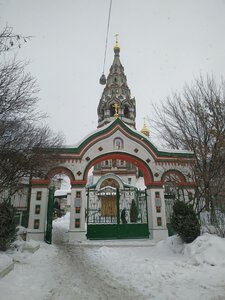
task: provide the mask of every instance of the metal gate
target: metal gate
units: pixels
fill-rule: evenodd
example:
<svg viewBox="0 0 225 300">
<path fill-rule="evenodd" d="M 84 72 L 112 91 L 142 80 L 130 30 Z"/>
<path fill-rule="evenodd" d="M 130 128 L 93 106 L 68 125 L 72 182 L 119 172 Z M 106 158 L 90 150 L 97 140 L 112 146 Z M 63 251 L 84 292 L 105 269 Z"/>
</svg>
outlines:
<svg viewBox="0 0 225 300">
<path fill-rule="evenodd" d="M 171 225 L 171 217 L 173 213 L 173 208 L 175 201 L 175 197 L 174 195 L 166 194 L 164 196 L 165 200 L 165 204 L 166 218 L 167 227 L 168 231 L 168 235 L 171 236 L 175 235 L 176 234 L 174 230 Z"/>
<path fill-rule="evenodd" d="M 140 238 L 148 238 L 149 236 L 146 195 L 145 191 L 139 191 L 134 188 L 117 189 L 110 186 L 108 186 L 99 190 L 89 189 L 87 191 L 87 239 L 117 239 Z"/>
<path fill-rule="evenodd" d="M 49 244 L 53 243 L 52 242 L 52 223 L 53 217 L 54 201 L 54 197 L 55 189 L 54 187 L 50 187 L 49 190 L 48 202 L 47 215 L 47 222 L 45 236 L 45 242 Z"/>
</svg>

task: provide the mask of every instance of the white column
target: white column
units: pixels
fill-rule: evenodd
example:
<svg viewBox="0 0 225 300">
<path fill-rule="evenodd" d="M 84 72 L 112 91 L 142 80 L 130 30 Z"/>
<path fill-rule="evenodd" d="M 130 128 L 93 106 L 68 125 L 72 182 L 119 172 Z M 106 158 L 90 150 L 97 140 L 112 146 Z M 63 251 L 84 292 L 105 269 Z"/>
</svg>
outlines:
<svg viewBox="0 0 225 300">
<path fill-rule="evenodd" d="M 152 189 L 151 187 L 147 189 L 147 195 L 148 217 L 148 221 L 150 234 L 150 238 L 156 241 L 159 241 L 164 239 L 168 237 L 168 232 L 166 222 L 165 206 L 164 193 L 163 188 L 157 188 L 153 187 Z M 157 207 L 161 207 L 157 210 Z"/>
<path fill-rule="evenodd" d="M 77 185 L 71 189 L 71 197 L 70 218 L 69 240 L 71 242 L 75 241 L 84 240 L 86 239 L 86 223 L 85 216 L 87 199 L 85 186 L 79 186 Z"/>
<path fill-rule="evenodd" d="M 36 187 L 32 187 L 30 205 L 29 220 L 27 238 L 40 241 L 44 241 L 45 230 L 46 226 L 47 215 L 48 197 L 48 187 L 46 186 L 34 186 Z"/>
</svg>

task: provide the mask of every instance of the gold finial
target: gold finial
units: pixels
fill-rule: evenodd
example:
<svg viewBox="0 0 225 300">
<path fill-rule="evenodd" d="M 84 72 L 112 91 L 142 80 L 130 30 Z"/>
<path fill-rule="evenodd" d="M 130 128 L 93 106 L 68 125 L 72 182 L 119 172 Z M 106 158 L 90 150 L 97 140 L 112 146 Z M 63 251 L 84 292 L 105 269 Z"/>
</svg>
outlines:
<svg viewBox="0 0 225 300">
<path fill-rule="evenodd" d="M 118 38 L 119 34 L 115 34 L 116 42 L 115 46 L 119 46 L 118 43 Z"/>
<path fill-rule="evenodd" d="M 114 117 L 116 119 L 119 117 L 118 110 L 120 107 L 121 106 L 117 103 L 116 103 L 111 106 L 115 108 L 115 112 Z"/>
<path fill-rule="evenodd" d="M 147 126 L 146 122 L 146 118 L 144 118 L 144 125 L 142 129 L 141 128 L 141 133 L 143 133 L 145 135 L 149 137 L 150 135 L 150 131 Z"/>
<path fill-rule="evenodd" d="M 115 41 L 114 51 L 117 50 L 119 51 L 120 49 L 118 42 L 118 36 L 120 35 L 116 34 L 115 33 L 116 43 Z"/>
</svg>

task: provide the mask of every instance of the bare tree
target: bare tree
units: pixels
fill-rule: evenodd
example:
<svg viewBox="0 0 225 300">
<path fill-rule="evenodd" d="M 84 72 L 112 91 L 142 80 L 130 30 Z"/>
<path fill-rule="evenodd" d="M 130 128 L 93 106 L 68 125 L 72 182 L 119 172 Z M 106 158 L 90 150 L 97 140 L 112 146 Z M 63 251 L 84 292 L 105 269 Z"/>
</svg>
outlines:
<svg viewBox="0 0 225 300">
<path fill-rule="evenodd" d="M 7 25 L 0 31 L 0 54 L 3 52 L 7 51 L 12 50 L 17 47 L 20 48 L 22 44 L 27 42 L 31 37 L 32 36 L 23 36 L 19 34 L 15 34 L 13 31 L 13 28 Z"/>
<path fill-rule="evenodd" d="M 18 188 L 22 177 L 27 176 L 30 178 L 43 175 L 49 165 L 55 163 L 55 154 L 50 155 L 48 149 L 61 146 L 62 138 L 59 134 L 53 134 L 47 125 L 43 125 L 43 121 L 46 116 L 37 109 L 38 98 L 37 94 L 38 90 L 35 80 L 30 74 L 25 72 L 26 64 L 19 62 L 15 60 L 0 62 L 0 192 L 6 190 L 11 194 L 15 192 Z M 0 34 L 0 53 L 6 50 L 7 43 L 10 43 L 11 47 L 22 38 L 25 40 L 25 38 L 12 33 L 12 28 L 6 27 Z"/>
<path fill-rule="evenodd" d="M 195 158 L 195 164 L 193 167 L 193 175 L 198 187 L 196 191 L 197 198 L 205 198 L 205 208 L 208 210 L 216 204 L 217 200 L 225 195 L 225 84 L 223 80 L 218 86 L 212 77 L 208 76 L 204 79 L 201 75 L 200 78 L 195 80 L 192 85 L 186 85 L 181 93 L 174 93 L 172 97 L 168 97 L 166 101 L 160 108 L 156 108 L 156 112 L 158 117 L 156 123 L 157 129 L 160 133 L 162 138 L 166 143 L 166 145 L 175 149 L 184 149 L 193 151 Z"/>
</svg>

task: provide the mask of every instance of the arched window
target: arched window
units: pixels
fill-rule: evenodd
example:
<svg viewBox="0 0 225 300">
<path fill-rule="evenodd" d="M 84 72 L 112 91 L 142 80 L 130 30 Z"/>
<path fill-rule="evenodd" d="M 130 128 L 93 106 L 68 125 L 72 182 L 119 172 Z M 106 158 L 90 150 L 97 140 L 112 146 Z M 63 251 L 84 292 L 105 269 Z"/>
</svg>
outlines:
<svg viewBox="0 0 225 300">
<path fill-rule="evenodd" d="M 119 149 L 123 149 L 124 148 L 124 144 L 122 139 L 120 137 L 116 137 L 113 141 L 113 145 L 114 149 L 119 150 Z"/>
<path fill-rule="evenodd" d="M 112 106 L 115 104 L 111 104 L 110 107 L 110 116 L 113 117 L 115 113 L 115 108 Z"/>
<path fill-rule="evenodd" d="M 129 118 L 130 114 L 129 108 L 128 105 L 125 105 L 124 108 L 124 116 L 125 118 Z"/>
<path fill-rule="evenodd" d="M 101 116 L 102 114 L 101 118 L 103 121 L 104 117 L 104 109 L 101 110 Z"/>
<path fill-rule="evenodd" d="M 109 178 L 105 179 L 101 184 L 100 187 L 101 188 L 109 186 L 116 188 L 119 188 L 119 183 L 113 178 Z"/>
</svg>

